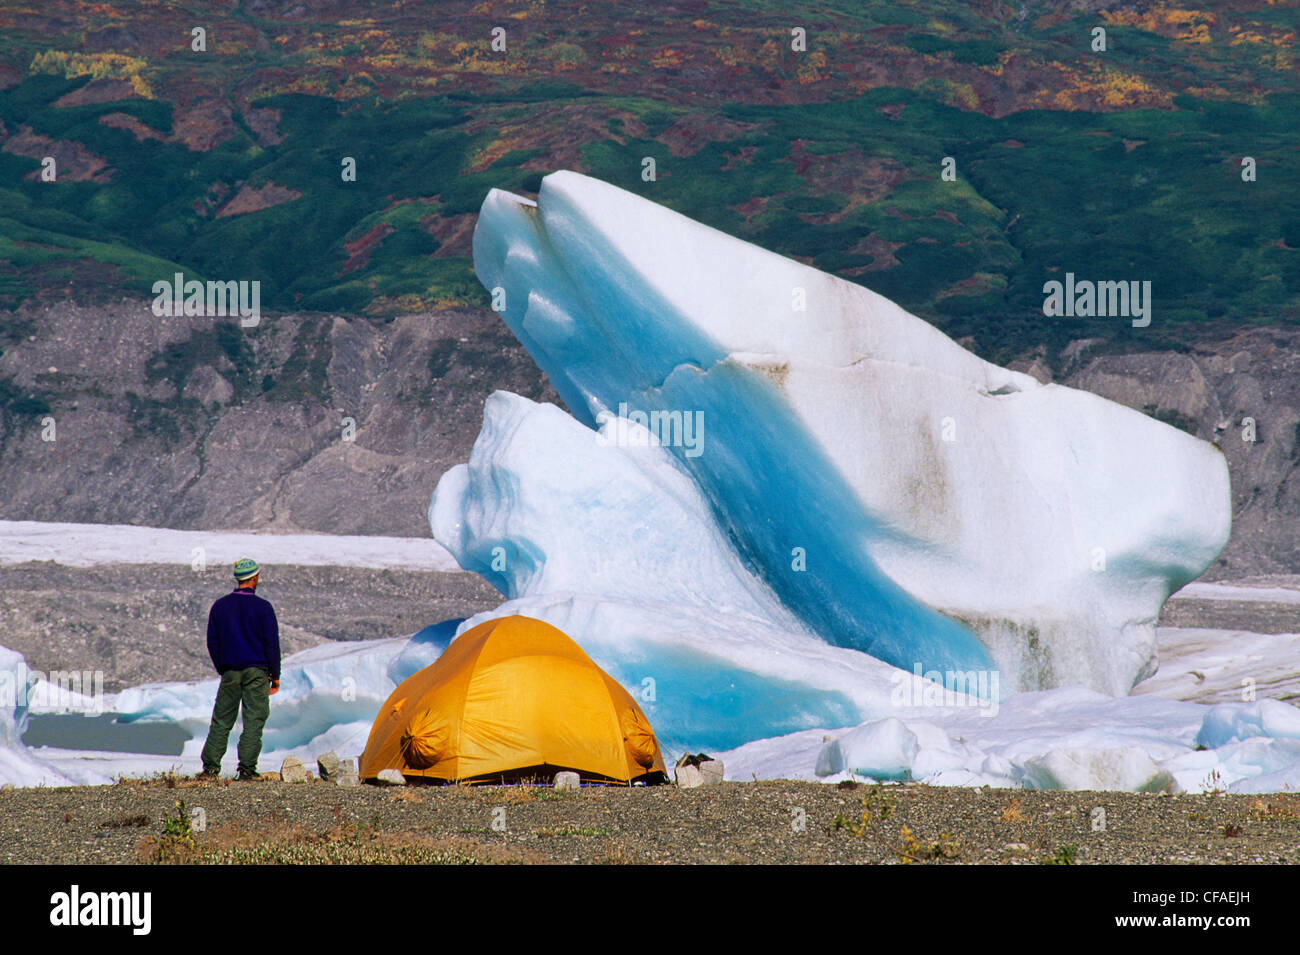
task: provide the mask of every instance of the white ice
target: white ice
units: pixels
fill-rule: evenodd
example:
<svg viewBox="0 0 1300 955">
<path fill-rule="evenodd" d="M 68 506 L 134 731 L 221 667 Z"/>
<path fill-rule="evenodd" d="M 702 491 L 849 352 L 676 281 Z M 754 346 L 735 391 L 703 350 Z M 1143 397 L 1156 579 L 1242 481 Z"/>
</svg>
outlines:
<svg viewBox="0 0 1300 955">
<path fill-rule="evenodd" d="M 1167 595 L 1200 575 L 1228 540 L 1230 502 L 1226 464 L 1218 449 L 1146 416 L 1088 393 L 1047 384 L 984 362 L 920 319 L 864 288 L 745 243 L 614 186 L 569 171 L 546 176 L 536 204 L 493 190 L 483 204 L 474 237 L 474 265 L 484 286 L 504 292 L 503 318 L 584 425 L 621 410 L 700 417 L 704 438 L 693 447 L 679 434 L 670 442 L 744 562 L 807 627 L 832 644 L 863 650 L 904 669 L 999 669 L 1006 691 L 1080 683 L 1119 696 L 1155 669 L 1155 619 Z M 806 568 L 793 566 L 796 548 L 806 556 Z"/>
<path fill-rule="evenodd" d="M 1220 583 L 1210 583 L 1197 581 L 1189 584 L 1177 592 L 1176 596 L 1183 598 L 1238 602 L 1263 602 L 1289 604 L 1300 603 L 1300 590 L 1288 587 L 1255 586 Z"/>
<path fill-rule="evenodd" d="M 726 764 L 728 778 L 747 779 L 756 774 L 831 781 L 854 777 L 878 780 L 915 780 L 937 785 L 988 785 L 1011 788 L 1194 792 L 1220 789 L 1238 793 L 1294 789 L 1300 780 L 1300 710 L 1275 700 L 1212 707 L 1145 697 L 1117 699 L 1078 687 L 1020 694 L 1003 703 L 992 717 L 971 709 L 933 710 L 884 718 L 842 731 L 813 731 L 757 741 L 717 754 Z"/>
<path fill-rule="evenodd" d="M 424 538 L 311 534 L 286 534 L 244 531 L 194 531 L 128 525 L 11 521 L 0 521 L 0 565 L 44 560 L 75 567 L 117 563 L 179 564 L 194 567 L 223 568 L 246 556 L 266 565 L 340 566 L 459 572 L 455 559 L 434 541 Z"/>
<path fill-rule="evenodd" d="M 28 717 L 27 688 L 19 682 L 26 674 L 25 663 L 21 654 L 0 645 L 0 784 L 9 783 L 28 786 L 43 785 L 54 786 L 71 784 L 72 780 L 22 744 L 21 737 L 26 728 Z"/>
</svg>

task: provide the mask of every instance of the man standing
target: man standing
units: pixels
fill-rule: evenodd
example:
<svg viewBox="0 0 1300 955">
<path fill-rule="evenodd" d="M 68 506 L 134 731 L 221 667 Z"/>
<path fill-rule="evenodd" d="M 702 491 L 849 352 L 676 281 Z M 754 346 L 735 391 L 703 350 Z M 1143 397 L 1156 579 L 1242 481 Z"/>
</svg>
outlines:
<svg viewBox="0 0 1300 955">
<path fill-rule="evenodd" d="M 228 738 L 242 705 L 243 729 L 238 744 L 238 779 L 246 780 L 258 779 L 257 764 L 261 749 L 263 728 L 270 711 L 269 695 L 279 691 L 280 655 L 277 619 L 271 603 L 255 594 L 261 568 L 255 561 L 244 557 L 233 567 L 238 589 L 216 601 L 210 611 L 207 634 L 208 650 L 213 663 L 221 677 L 207 739 L 201 755 L 203 766 L 201 777 L 217 777 L 228 743 Z"/>
</svg>

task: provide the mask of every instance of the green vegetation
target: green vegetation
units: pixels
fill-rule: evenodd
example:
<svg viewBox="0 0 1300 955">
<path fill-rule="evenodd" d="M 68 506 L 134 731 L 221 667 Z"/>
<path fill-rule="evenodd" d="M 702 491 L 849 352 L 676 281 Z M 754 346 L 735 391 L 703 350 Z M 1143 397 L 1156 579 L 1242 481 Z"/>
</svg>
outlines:
<svg viewBox="0 0 1300 955">
<path fill-rule="evenodd" d="M 1077 845 L 1072 844 L 1058 846 L 1052 855 L 1044 857 L 1040 862 L 1044 865 L 1074 865 L 1076 860 L 1077 852 Z"/>
<path fill-rule="evenodd" d="M 183 800 L 178 800 L 175 804 L 175 816 L 170 815 L 165 818 L 162 835 L 151 841 L 148 846 L 149 861 L 157 863 L 176 863 L 188 860 L 197 850 L 188 810 Z"/>
<path fill-rule="evenodd" d="M 786 9 L 772 0 L 748 0 L 735 10 L 710 10 L 688 23 L 637 12 L 624 33 L 568 23 L 548 5 L 546 31 L 528 29 L 542 7 L 520 6 L 510 59 L 493 59 L 476 37 L 486 29 L 475 13 L 410 39 L 378 9 L 364 21 L 309 15 L 302 31 L 244 11 L 230 27 L 240 48 L 205 58 L 81 53 L 87 30 L 46 35 L 19 27 L 0 36 L 0 58 L 20 79 L 0 94 L 1 138 L 22 130 L 28 145 L 0 152 L 0 302 L 9 308 L 47 289 L 150 295 L 152 283 L 182 270 L 188 278 L 259 279 L 262 308 L 389 315 L 444 306 L 488 304 L 469 262 L 472 218 L 490 187 L 534 193 L 547 170 L 576 167 L 734 235 L 869 286 L 999 362 L 1044 345 L 1049 362 L 1073 338 L 1102 338 L 1110 348 L 1187 347 L 1199 336 L 1242 325 L 1300 321 L 1300 196 L 1294 188 L 1294 121 L 1300 98 L 1286 37 L 1293 24 L 1280 9 L 1242 11 L 1211 1 L 1205 11 L 1006 12 L 921 0 L 876 4 L 829 0 L 808 16 L 808 54 L 790 53 Z M 256 378 L 251 360 L 205 332 L 161 357 L 151 372 L 185 388 L 184 351 L 226 352 L 239 394 L 259 389 L 290 402 L 312 393 L 330 356 L 302 335 L 285 367 Z M 1151 281 L 1152 325 L 1138 330 L 1122 318 L 1045 318 L 1042 285 L 1070 271 L 1082 279 Z M 230 116 L 194 117 L 195 82 L 226 91 Z M 106 79 L 142 95 L 109 102 L 64 99 Z M 0 408 L 30 414 L 42 399 L 0 384 Z M 38 181 L 43 142 L 60 143 L 60 181 Z M 1089 53 L 1090 32 L 1101 21 L 1108 31 L 1105 57 Z M 687 67 L 707 70 L 710 97 L 698 98 Z M 121 18 L 168 17 L 127 0 Z M 49 0 L 73 22 L 83 13 L 76 0 Z M 878 63 L 896 86 L 885 88 L 861 64 Z M 1256 160 L 1256 180 L 1241 180 L 1242 157 Z M 656 159 L 657 181 L 640 178 L 646 156 Z M 955 160 L 956 181 L 939 178 L 945 156 Z M 267 77 L 228 94 L 253 69 Z M 249 111 L 275 117 L 268 136 Z M 341 177 L 345 158 L 355 161 L 355 182 Z"/>
<path fill-rule="evenodd" d="M 886 824 L 893 819 L 897 802 L 894 792 L 883 784 L 877 783 L 868 789 L 861 798 L 861 811 L 856 819 L 838 812 L 832 822 L 832 832 L 845 831 L 856 837 L 870 839 L 905 864 L 942 861 L 960 858 L 962 851 L 961 840 L 949 831 L 943 831 L 933 840 L 918 838 L 916 832 L 906 823 L 899 828 L 897 835 L 892 835 Z"/>
</svg>

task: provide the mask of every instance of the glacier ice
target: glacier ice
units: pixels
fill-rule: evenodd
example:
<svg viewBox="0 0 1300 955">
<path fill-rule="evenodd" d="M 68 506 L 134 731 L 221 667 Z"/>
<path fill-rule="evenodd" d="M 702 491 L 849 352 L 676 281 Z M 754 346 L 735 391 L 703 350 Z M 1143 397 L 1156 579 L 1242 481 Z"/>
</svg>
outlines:
<svg viewBox="0 0 1300 955">
<path fill-rule="evenodd" d="M 1198 750 L 1201 727 L 1212 709 L 1204 705 L 1142 697 L 1117 699 L 1079 687 L 1021 693 L 1004 702 L 989 720 L 961 708 L 904 712 L 833 733 L 811 730 L 751 742 L 718 754 L 725 762 L 729 779 L 748 779 L 753 774 L 830 781 L 858 776 L 876 780 L 918 780 L 934 785 L 990 786 L 1008 788 L 1202 792 L 1218 788 L 1234 792 L 1266 792 L 1294 788 L 1300 777 L 1300 740 L 1260 735 Z M 1252 704 L 1224 704 L 1217 720 L 1250 722 Z M 1270 731 L 1285 732 L 1282 718 L 1267 724 Z M 1279 702 L 1294 717 L 1299 710 Z"/>
<path fill-rule="evenodd" d="M 1300 710 L 1279 700 L 1265 699 L 1246 704 L 1224 704 L 1213 707 L 1206 715 L 1197 737 L 1198 745 L 1217 748 L 1233 742 L 1259 737 L 1300 739 Z"/>
<path fill-rule="evenodd" d="M 100 564 L 177 563 L 190 566 L 199 548 L 208 567 L 232 564 L 244 554 L 257 553 L 262 567 L 277 565 L 333 566 L 456 571 L 455 561 L 436 543 L 425 538 L 268 532 L 198 531 L 132 525 L 0 520 L 0 565 L 49 560 L 65 566 L 84 567 Z"/>
<path fill-rule="evenodd" d="M 843 772 L 878 779 L 914 779 L 946 784 L 984 784 L 1038 788 L 1118 789 L 1167 788 L 1173 780 L 1157 763 L 1189 753 L 1205 707 L 1148 698 L 1117 699 L 1080 687 L 1022 693 L 1003 702 L 991 716 L 962 708 L 918 708 L 898 711 L 897 717 L 869 722 L 826 740 L 818 756 L 813 775 L 827 778 Z"/>
<path fill-rule="evenodd" d="M 747 568 L 806 626 L 830 644 L 863 650 L 895 666 L 943 671 L 999 668 L 1006 691 L 1079 684 L 1120 696 L 1154 669 L 1154 622 L 1167 595 L 1200 574 L 1224 546 L 1231 521 L 1226 463 L 1217 449 L 1169 426 L 1085 392 L 1045 384 L 982 361 L 921 320 L 866 289 L 745 243 L 618 188 L 569 171 L 546 176 L 536 203 L 494 189 L 484 202 L 474 237 L 474 265 L 484 286 L 505 292 L 504 319 L 581 422 L 593 428 L 623 407 L 635 414 L 700 415 L 706 434 L 694 454 L 674 432 L 667 441 Z"/>
<path fill-rule="evenodd" d="M 879 779 L 896 780 L 910 777 L 920 746 L 915 733 L 901 720 L 892 717 L 865 723 L 835 740 L 829 741 L 819 754 L 814 772 L 820 777 L 845 772 Z"/>
<path fill-rule="evenodd" d="M 636 422 L 612 419 L 593 432 L 554 406 L 498 391 L 486 401 L 483 430 L 467 462 L 444 473 L 431 500 L 429 516 L 432 533 L 467 568 L 481 573 L 509 599 L 502 606 L 461 623 L 461 632 L 490 617 L 518 613 L 547 621 L 572 636 L 599 665 L 634 692 L 665 746 L 722 748 L 807 727 L 843 727 L 888 711 L 890 695 L 901 681 L 917 680 L 862 652 L 830 645 L 803 625 L 738 558 L 712 520 L 708 503 L 675 457 L 640 434 Z"/>
<path fill-rule="evenodd" d="M 1167 792 L 1176 789 L 1174 777 L 1157 763 L 1141 747 L 1129 746 L 1116 749 L 1055 749 L 1043 755 L 1024 761 L 1025 783 L 1034 789 L 1067 789 L 1116 790 L 1138 792 Z"/>
<path fill-rule="evenodd" d="M 452 640 L 464 618 L 453 618 L 427 626 L 410 637 L 408 642 L 388 666 L 386 673 L 389 680 L 396 686 L 412 675 L 435 662 Z"/>
<path fill-rule="evenodd" d="M 26 785 L 68 785 L 71 781 L 67 776 L 31 752 L 21 741 L 28 717 L 28 672 L 22 655 L 0 645 L 0 784 L 11 783 Z"/>
<path fill-rule="evenodd" d="M 506 392 L 495 392 L 485 404 L 483 427 L 467 463 L 453 467 L 440 478 L 430 504 L 429 519 L 433 537 L 450 551 L 464 569 L 476 571 L 509 598 L 562 591 L 580 583 L 582 590 L 612 600 L 649 596 L 663 605 L 707 606 L 804 632 L 808 632 L 742 564 L 715 529 L 707 501 L 690 477 L 665 449 L 629 436 L 640 426 L 617 419 L 596 430 L 584 427 L 554 405 L 537 403 Z"/>
<path fill-rule="evenodd" d="M 782 607 L 760 579 L 736 559 L 725 534 L 709 519 L 708 504 L 681 461 L 640 433 L 637 422 L 607 418 L 593 430 L 551 406 L 499 391 L 486 402 L 483 429 L 468 462 L 444 473 L 430 504 L 430 529 L 464 566 L 484 574 L 507 598 L 501 605 L 460 623 L 460 633 L 488 618 L 517 613 L 545 620 L 569 633 L 601 666 L 638 697 L 669 756 L 700 749 L 724 757 L 730 779 L 779 777 L 836 780 L 853 775 L 959 785 L 1200 790 L 1286 783 L 1296 761 L 1288 738 L 1254 738 L 1248 747 L 1233 742 L 1240 733 L 1285 737 L 1298 710 L 1277 701 L 1211 707 L 1148 696 L 1117 698 L 1079 686 L 1023 693 L 992 700 L 952 693 L 860 651 L 828 644 Z M 1212 731 L 1228 746 L 1221 752 L 1194 749 Z M 1272 648 L 1279 661 L 1290 653 L 1285 639 Z"/>
</svg>

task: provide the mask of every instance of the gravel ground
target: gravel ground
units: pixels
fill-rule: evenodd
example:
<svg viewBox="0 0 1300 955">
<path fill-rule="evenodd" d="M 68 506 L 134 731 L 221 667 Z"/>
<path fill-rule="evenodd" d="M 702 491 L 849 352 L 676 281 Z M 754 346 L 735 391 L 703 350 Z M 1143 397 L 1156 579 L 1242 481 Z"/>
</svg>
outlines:
<svg viewBox="0 0 1300 955">
<path fill-rule="evenodd" d="M 735 782 L 694 790 L 665 786 L 646 788 L 586 788 L 576 793 L 558 793 L 546 787 L 337 787 L 331 784 L 158 779 L 99 787 L 0 791 L 0 863 L 130 863 L 155 860 L 160 847 L 172 846 L 168 860 L 222 862 L 673 863 L 1062 863 L 1291 863 L 1300 862 L 1300 794 L 1245 795 L 1161 795 L 942 788 L 915 785 L 846 787 L 789 781 Z M 164 838 L 164 824 L 179 800 L 202 811 L 206 824 L 190 844 Z M 874 816 L 861 827 L 864 807 Z"/>
<path fill-rule="evenodd" d="M 1203 628 L 1244 631 L 1263 634 L 1300 634 L 1300 604 L 1211 600 L 1207 599 L 1177 598 L 1166 602 L 1158 622 L 1160 627 Z"/>
</svg>

